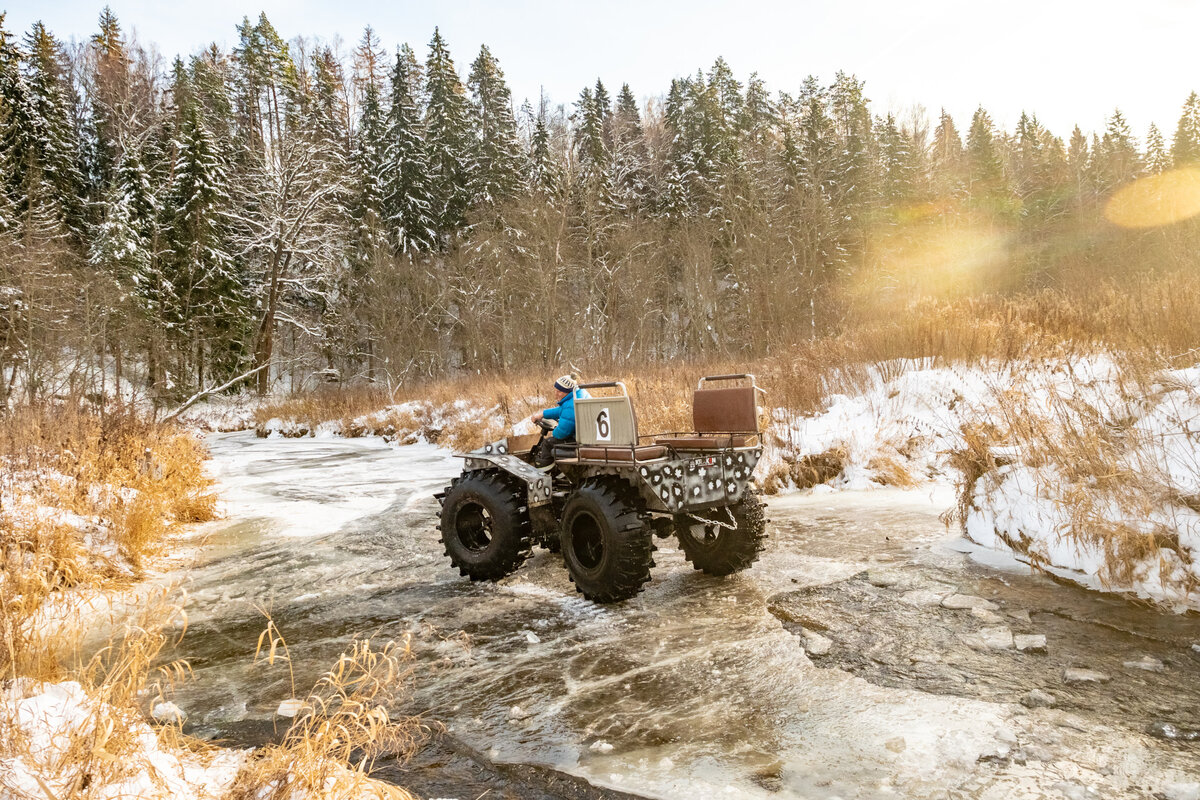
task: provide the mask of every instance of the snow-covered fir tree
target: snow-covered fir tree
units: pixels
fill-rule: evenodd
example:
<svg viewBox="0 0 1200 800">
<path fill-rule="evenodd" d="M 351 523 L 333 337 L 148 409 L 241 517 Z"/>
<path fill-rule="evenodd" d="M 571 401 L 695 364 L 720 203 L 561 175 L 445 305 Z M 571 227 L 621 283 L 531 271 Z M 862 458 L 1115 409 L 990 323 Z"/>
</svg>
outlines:
<svg viewBox="0 0 1200 800">
<path fill-rule="evenodd" d="M 434 190 L 438 176 L 433 173 L 423 137 L 423 127 L 418 103 L 420 80 L 419 68 L 413 51 L 405 44 L 398 52 L 391 76 L 391 101 L 387 116 L 381 169 L 384 221 L 391 242 L 399 253 L 416 253 L 428 251 L 440 246 L 440 232 L 447 219 L 444 215 L 450 206 L 440 205 Z"/>
<path fill-rule="evenodd" d="M 1183 107 L 1172 143 L 1171 154 L 1174 166 L 1179 167 L 1200 164 L 1200 96 L 1193 90 L 1186 100 Z"/>
<path fill-rule="evenodd" d="M 524 169 L 523 156 L 512 108 L 512 97 L 499 64 L 485 44 L 471 66 L 467 84 L 472 98 L 471 110 L 474 118 L 471 127 L 474 139 L 471 156 L 472 202 L 497 207 L 520 190 Z"/>
<path fill-rule="evenodd" d="M 472 132 L 466 91 L 458 75 L 447 45 L 439 30 L 435 29 L 425 67 L 425 92 L 427 100 L 424 127 L 424 143 L 428 167 L 428 188 L 432 203 L 432 214 L 438 234 L 445 240 L 453 236 L 465 223 L 475 181 L 472 171 L 471 152 Z"/>
<path fill-rule="evenodd" d="M 1145 165 L 1146 171 L 1150 174 L 1159 174 L 1171 168 L 1171 160 L 1166 148 L 1164 138 L 1156 125 L 1152 122 L 1147 131 Z"/>
</svg>

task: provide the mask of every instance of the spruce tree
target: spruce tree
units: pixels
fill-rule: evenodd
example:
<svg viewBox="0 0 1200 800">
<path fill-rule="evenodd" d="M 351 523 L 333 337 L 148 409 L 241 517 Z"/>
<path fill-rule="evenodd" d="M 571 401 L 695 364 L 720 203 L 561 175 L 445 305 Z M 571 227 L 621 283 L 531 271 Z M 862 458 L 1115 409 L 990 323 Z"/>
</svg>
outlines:
<svg viewBox="0 0 1200 800">
<path fill-rule="evenodd" d="M 362 77 L 362 111 L 355 137 L 352 160 L 355 195 L 353 203 L 353 214 L 356 226 L 357 257 L 356 261 L 360 268 L 374 260 L 376 254 L 385 249 L 387 244 L 384 223 L 385 174 L 386 122 L 381 100 L 381 81 L 369 74 Z"/>
<path fill-rule="evenodd" d="M 162 276 L 154 273 L 153 230 L 157 213 L 149 179 L 135 151 L 127 150 L 115 167 L 113 178 L 104 198 L 104 217 L 93 232 L 89 252 L 89 262 L 97 269 L 109 274 L 127 291 L 131 292 L 145 312 L 160 306 L 158 294 L 162 291 Z"/>
<path fill-rule="evenodd" d="M 1072 188 L 1075 205 L 1082 207 L 1092 201 L 1092 187 L 1089 177 L 1090 148 L 1087 138 L 1077 124 L 1073 130 L 1066 152 L 1066 171 Z"/>
<path fill-rule="evenodd" d="M 497 206 L 520 190 L 523 170 L 522 153 L 512 109 L 512 97 L 499 64 L 486 45 L 483 45 L 477 58 L 472 64 L 468 80 L 472 103 L 474 141 L 471 172 L 472 181 L 471 194 L 475 203 Z"/>
<path fill-rule="evenodd" d="M 752 73 L 748 81 L 738 124 L 741 131 L 748 142 L 759 143 L 767 139 L 776 120 L 775 109 L 770 94 L 764 82 L 756 73 Z"/>
<path fill-rule="evenodd" d="M 548 122 L 548 102 L 544 94 L 540 99 L 537 115 L 530 140 L 530 185 L 540 190 L 547 197 L 553 197 L 556 193 L 562 178 L 557 162 L 551 151 L 551 134 Z"/>
<path fill-rule="evenodd" d="M 1172 144 L 1171 154 L 1174 166 L 1179 167 L 1200 164 L 1200 97 L 1193 91 L 1185 101 Z"/>
<path fill-rule="evenodd" d="M 210 357 L 215 370 L 226 373 L 239 364 L 245 324 L 243 315 L 244 279 L 232 253 L 229 180 L 213 139 L 202 122 L 198 106 L 189 102 L 182 112 L 174 174 L 165 205 L 169 220 L 167 241 L 171 254 L 169 275 L 176 304 L 170 311 L 168 327 L 173 328 L 177 344 L 185 354 L 184 362 L 190 369 L 179 377 L 197 386 L 204 382 L 206 362 Z"/>
<path fill-rule="evenodd" d="M 574 145 L 577 157 L 581 189 L 591 201 L 604 205 L 611 204 L 610 161 L 610 152 L 604 141 L 605 114 L 591 88 L 584 88 L 576 105 Z"/>
<path fill-rule="evenodd" d="M 601 79 L 597 78 L 593 91 L 593 102 L 600 121 L 602 139 L 605 148 L 611 153 L 613 148 L 612 129 L 613 111 L 611 98 Z"/>
<path fill-rule="evenodd" d="M 915 166 L 911 143 L 906 134 L 900 128 L 893 115 L 889 114 L 877 123 L 882 173 L 881 199 L 885 208 L 899 209 L 910 203 L 915 183 Z"/>
<path fill-rule="evenodd" d="M 850 229 L 853 236 L 855 249 L 861 247 L 868 219 L 868 213 L 876 199 L 876 184 L 872 161 L 876 144 L 874 140 L 868 101 L 864 92 L 864 84 L 854 76 L 839 71 L 830 90 L 829 107 L 839 145 L 835 202 L 839 215 Z"/>
<path fill-rule="evenodd" d="M 739 140 L 740 125 L 743 117 L 744 99 L 741 93 L 741 84 L 736 80 L 730 67 L 723 57 L 718 57 L 711 68 L 706 80 L 712 97 L 712 121 L 715 136 L 718 141 L 718 159 L 722 167 L 726 169 L 738 163 L 740 155 Z"/>
<path fill-rule="evenodd" d="M 690 79 L 673 79 L 666 98 L 664 122 L 665 132 L 669 139 L 662 187 L 659 196 L 659 212 L 669 220 L 681 220 L 697 207 L 693 189 L 700 179 L 693 157 L 688 120 L 691 90 Z"/>
<path fill-rule="evenodd" d="M 1171 160 L 1168 155 L 1163 137 L 1156 125 L 1152 123 L 1148 129 L 1145 163 L 1147 172 L 1151 174 L 1159 174 L 1171 168 Z"/>
<path fill-rule="evenodd" d="M 97 178 L 100 185 L 106 187 L 113 181 L 115 166 L 121 155 L 122 120 L 129 115 L 130 89 L 130 61 L 119 23 L 109 6 L 102 10 L 99 20 L 99 30 L 90 41 L 94 65 L 91 83 L 91 115 L 96 136 Z"/>
<path fill-rule="evenodd" d="M 25 41 L 25 59 L 23 87 L 17 90 L 7 138 L 17 185 L 22 186 L 27 200 L 40 194 L 39 185 L 48 189 L 47 207 L 77 241 L 82 241 L 86 225 L 86 183 L 79 162 L 81 149 L 73 122 L 73 91 L 69 82 L 69 68 L 64 50 L 41 22 L 34 24 Z"/>
<path fill-rule="evenodd" d="M 1107 122 L 1105 133 L 1101 141 L 1099 157 L 1100 165 L 1101 187 L 1105 189 L 1115 189 L 1131 181 L 1141 173 L 1142 161 L 1135 139 L 1127 122 L 1118 108 Z"/>
<path fill-rule="evenodd" d="M 314 134 L 330 148 L 324 155 L 336 157 L 344 162 L 344 153 L 348 138 L 348 106 L 344 93 L 343 68 L 330 47 L 321 47 L 312 57 L 312 95 L 307 103 L 309 131 Z"/>
<path fill-rule="evenodd" d="M 415 56 L 407 44 L 398 51 L 391 77 L 391 102 L 386 121 L 381 172 L 384 220 L 393 247 L 400 253 L 424 252 L 439 246 L 442 227 L 447 221 L 446 212 L 458 206 L 445 204 L 457 197 L 452 192 L 436 197 L 434 190 L 436 179 L 446 177 L 432 172 L 422 131 L 416 88 L 419 84 L 419 72 Z M 453 167 L 455 163 L 442 161 L 442 167 Z"/>
<path fill-rule="evenodd" d="M 827 109 L 828 94 L 814 76 L 809 75 L 804 81 L 798 98 L 796 112 L 799 117 L 799 165 L 798 174 L 799 182 L 810 187 L 827 199 L 834 190 L 840 165 L 837 156 L 837 143 L 835 131 Z"/>
<path fill-rule="evenodd" d="M 972 202 L 982 208 L 995 212 L 1005 212 L 1009 207 L 1009 192 L 1001 158 L 997 148 L 995 132 L 991 118 L 983 108 L 979 107 L 974 114 L 967 138 L 965 151 L 968 179 L 968 191 Z"/>
<path fill-rule="evenodd" d="M 639 111 L 629 84 L 623 84 L 618 96 L 612 122 L 612 183 L 617 203 L 631 212 L 645 207 L 650 196 L 648 155 Z"/>
<path fill-rule="evenodd" d="M 429 189 L 432 201 L 432 215 L 438 234 L 446 241 L 465 224 L 473 182 L 470 163 L 471 141 L 469 110 L 465 90 L 459 78 L 445 41 L 435 27 L 426 66 L 425 150 L 427 154 Z"/>
<path fill-rule="evenodd" d="M 934 134 L 931 152 L 931 167 L 934 192 L 936 196 L 946 198 L 959 198 L 965 193 L 964 159 L 964 149 L 960 134 L 951 116 L 942 108 Z"/>
</svg>

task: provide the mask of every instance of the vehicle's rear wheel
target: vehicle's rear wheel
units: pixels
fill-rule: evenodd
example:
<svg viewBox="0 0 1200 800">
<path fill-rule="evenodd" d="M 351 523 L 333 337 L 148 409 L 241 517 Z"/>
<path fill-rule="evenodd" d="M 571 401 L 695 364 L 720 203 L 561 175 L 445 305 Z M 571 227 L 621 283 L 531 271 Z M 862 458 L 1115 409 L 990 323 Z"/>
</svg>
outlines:
<svg viewBox="0 0 1200 800">
<path fill-rule="evenodd" d="M 561 534 L 561 549 L 571 580 L 587 599 L 601 603 L 616 602 L 635 596 L 649 580 L 653 559 L 652 529 L 641 509 L 636 492 L 625 482 L 613 478 L 584 481 L 569 498 L 563 512 Z"/>
<path fill-rule="evenodd" d="M 681 515 L 675 519 L 676 533 L 685 556 L 695 568 L 710 575 L 721 576 L 746 569 L 754 563 L 765 546 L 766 532 L 765 506 L 752 491 L 747 491 L 737 503 L 727 507 L 732 516 L 731 527 L 698 522 L 692 517 Z M 724 522 L 728 518 L 723 509 L 717 509 L 706 515 Z"/>
<path fill-rule="evenodd" d="M 441 540 L 452 563 L 461 574 L 473 580 L 496 580 L 513 573 L 531 553 L 531 527 L 524 492 L 515 481 L 496 470 L 478 470 L 468 472 L 453 480 L 444 497 L 440 524 Z"/>
</svg>

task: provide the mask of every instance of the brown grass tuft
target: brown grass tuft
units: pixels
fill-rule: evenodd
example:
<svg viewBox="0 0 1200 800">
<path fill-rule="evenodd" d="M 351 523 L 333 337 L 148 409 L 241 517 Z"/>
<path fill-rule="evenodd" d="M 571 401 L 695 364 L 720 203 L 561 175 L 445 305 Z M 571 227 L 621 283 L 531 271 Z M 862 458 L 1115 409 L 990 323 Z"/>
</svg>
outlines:
<svg viewBox="0 0 1200 800">
<path fill-rule="evenodd" d="M 412 674 L 410 644 L 407 640 L 378 648 L 369 641 L 355 641 L 305 697 L 304 708 L 284 736 L 283 743 L 258 750 L 239 775 L 227 800 L 280 800 L 297 796 L 315 796 L 336 800 L 370 797 L 382 800 L 412 800 L 412 795 L 399 788 L 369 779 L 369 771 L 379 755 L 411 756 L 427 738 L 427 730 L 417 717 L 392 718 L 387 708 L 406 699 Z M 270 664 L 290 661 L 282 635 L 271 620 L 260 638 L 257 659 Z"/>
</svg>

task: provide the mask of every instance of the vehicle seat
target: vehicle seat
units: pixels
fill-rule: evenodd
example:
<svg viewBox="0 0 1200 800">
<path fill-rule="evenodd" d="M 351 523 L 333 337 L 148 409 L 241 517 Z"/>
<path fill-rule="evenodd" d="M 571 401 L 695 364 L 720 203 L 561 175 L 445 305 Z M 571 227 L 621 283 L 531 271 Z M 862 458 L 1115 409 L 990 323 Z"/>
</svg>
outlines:
<svg viewBox="0 0 1200 800">
<path fill-rule="evenodd" d="M 656 444 L 683 450 L 700 450 L 745 447 L 758 432 L 756 385 L 721 388 L 706 388 L 703 381 L 693 394 L 693 416 L 694 434 L 655 437 Z"/>
<path fill-rule="evenodd" d="M 655 437 L 655 442 L 660 445 L 667 446 L 682 450 L 695 450 L 746 447 L 751 437 L 744 435 L 714 435 L 706 436 Z"/>
<path fill-rule="evenodd" d="M 597 396 L 575 399 L 576 421 L 576 433 L 579 443 L 576 453 L 579 460 L 636 463 L 663 458 L 666 454 L 665 447 L 654 445 L 639 446 L 636 416 L 630 399 L 623 384 L 615 381 L 599 384 L 585 384 L 580 388 L 603 387 L 621 390 L 619 395 Z"/>
<path fill-rule="evenodd" d="M 666 457 L 666 447 L 659 445 L 646 445 L 638 447 L 592 447 L 582 446 L 578 448 L 578 458 L 585 460 L 597 460 L 631 462 L 639 463 Z"/>
</svg>

